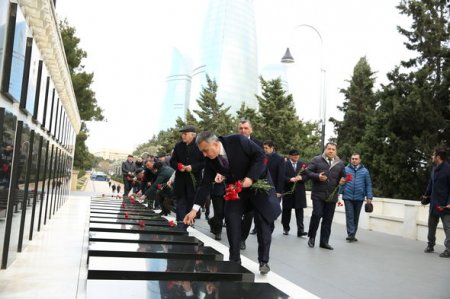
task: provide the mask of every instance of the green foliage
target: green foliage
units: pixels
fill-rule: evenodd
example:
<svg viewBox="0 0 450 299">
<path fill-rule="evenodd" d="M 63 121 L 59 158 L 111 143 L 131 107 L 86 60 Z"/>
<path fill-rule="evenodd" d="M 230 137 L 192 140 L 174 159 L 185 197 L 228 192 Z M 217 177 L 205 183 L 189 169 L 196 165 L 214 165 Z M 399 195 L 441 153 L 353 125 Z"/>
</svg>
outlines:
<svg viewBox="0 0 450 299">
<path fill-rule="evenodd" d="M 82 123 L 82 127 L 80 132 L 77 136 L 75 149 L 74 162 L 74 167 L 81 169 L 89 169 L 93 167 L 95 161 L 92 154 L 90 154 L 85 142 L 89 136 L 88 131 L 85 125 L 85 121 L 100 121 L 104 120 L 103 112 L 102 108 L 98 106 L 94 91 L 90 88 L 93 81 L 94 74 L 83 71 L 84 67 L 81 63 L 83 59 L 87 57 L 87 53 L 82 49 L 78 47 L 80 40 L 75 34 L 76 32 L 75 28 L 70 26 L 67 20 L 59 22 L 59 26 L 69 69 L 71 75 L 72 83 Z"/>
<path fill-rule="evenodd" d="M 339 91 L 345 96 L 344 101 L 342 106 L 338 106 L 338 109 L 344 113 L 344 118 L 341 122 L 331 117 L 329 121 L 333 122 L 337 136 L 336 142 L 339 147 L 339 155 L 342 160 L 346 161 L 350 161 L 351 154 L 355 152 L 361 152 L 363 146 L 362 141 L 366 130 L 366 126 L 374 115 L 376 104 L 376 98 L 373 91 L 375 79 L 373 76 L 374 75 L 367 61 L 366 57 L 362 57 L 358 62 L 354 68 L 351 80 L 348 80 L 350 86 Z"/>
<path fill-rule="evenodd" d="M 318 153 L 320 137 L 317 131 L 317 123 L 305 122 L 298 118 L 294 104 L 293 98 L 291 94 L 287 95 L 283 89 L 281 83 L 281 79 L 276 79 L 267 81 L 260 77 L 262 89 L 262 96 L 256 96 L 259 103 L 259 121 L 258 123 L 259 129 L 254 132 L 262 137 L 262 141 L 270 139 L 274 141 L 277 145 L 277 150 L 281 153 L 286 153 L 292 149 L 297 149 L 303 151 L 303 156 L 309 158 Z"/>
</svg>

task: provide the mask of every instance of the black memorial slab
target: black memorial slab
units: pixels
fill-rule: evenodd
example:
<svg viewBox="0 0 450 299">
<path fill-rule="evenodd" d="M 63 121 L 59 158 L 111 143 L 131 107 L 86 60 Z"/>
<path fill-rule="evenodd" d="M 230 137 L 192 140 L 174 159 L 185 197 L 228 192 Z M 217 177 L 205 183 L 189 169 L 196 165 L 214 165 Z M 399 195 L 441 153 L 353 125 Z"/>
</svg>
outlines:
<svg viewBox="0 0 450 299">
<path fill-rule="evenodd" d="M 161 222 L 168 223 L 167 219 L 159 215 L 147 216 L 136 215 L 128 214 L 128 217 L 123 214 L 109 214 L 91 213 L 90 217 L 94 217 L 98 219 L 129 219 L 148 220 L 157 222 Z"/>
<path fill-rule="evenodd" d="M 157 244 L 135 243 L 128 243 L 94 242 L 90 242 L 88 249 L 88 259 L 92 256 L 132 257 L 158 258 L 175 259 L 185 259 L 208 260 L 214 260 L 219 261 L 223 260 L 223 256 L 221 253 L 210 247 L 204 246 L 182 245 L 178 244 Z"/>
<path fill-rule="evenodd" d="M 147 243 L 170 244 L 200 245 L 203 245 L 203 242 L 194 237 L 185 235 L 152 234 L 125 233 L 123 232 L 103 232 L 91 231 L 89 234 L 89 241 L 113 242 L 136 243 Z"/>
<path fill-rule="evenodd" d="M 239 264 L 231 262 L 203 260 L 167 259 L 145 258 L 102 257 L 91 257 L 89 262 L 88 273 L 88 279 L 114 279 L 137 280 L 178 280 L 201 281 L 233 281 L 254 282 L 254 273 L 243 267 Z"/>
<path fill-rule="evenodd" d="M 180 228 L 167 226 L 168 227 L 154 226 L 155 227 L 149 226 L 145 226 L 143 227 L 138 225 L 122 224 L 93 223 L 90 223 L 89 230 L 92 231 L 116 232 L 140 233 L 161 234 L 186 235 L 189 234 L 185 230 Z"/>
<path fill-rule="evenodd" d="M 102 210 L 97 209 L 93 210 L 91 208 L 90 213 L 91 216 L 103 215 L 116 216 L 120 216 L 125 217 L 125 213 L 129 216 L 135 216 L 154 217 L 158 218 L 162 216 L 161 215 L 152 211 L 146 212 L 138 212 L 132 211 L 116 210 L 118 211 L 110 210 Z"/>
<path fill-rule="evenodd" d="M 273 286 L 267 283 L 227 282 L 210 282 L 198 281 L 194 282 L 184 281 L 159 281 L 151 280 L 147 281 L 137 280 L 99 280 L 87 279 L 86 296 L 87 299 L 121 299 L 125 298 L 144 299 L 182 298 L 201 299 L 219 298 L 222 299 L 286 299 L 291 298 L 280 290 Z"/>
<path fill-rule="evenodd" d="M 165 221 L 144 220 L 140 219 L 124 218 L 106 218 L 90 217 L 90 223 L 98 223 L 123 224 L 140 225 L 140 221 L 147 226 L 155 226 L 168 227 L 168 221 L 164 219 Z"/>
</svg>

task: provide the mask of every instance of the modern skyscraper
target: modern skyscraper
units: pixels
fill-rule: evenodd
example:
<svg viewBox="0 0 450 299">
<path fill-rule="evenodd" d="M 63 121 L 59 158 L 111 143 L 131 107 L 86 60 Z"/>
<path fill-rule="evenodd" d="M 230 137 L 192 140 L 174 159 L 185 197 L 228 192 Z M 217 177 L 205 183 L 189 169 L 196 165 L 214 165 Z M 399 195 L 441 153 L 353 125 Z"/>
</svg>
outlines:
<svg viewBox="0 0 450 299">
<path fill-rule="evenodd" d="M 176 48 L 173 48 L 172 63 L 171 69 L 166 81 L 167 81 L 166 93 L 163 105 L 163 112 L 160 124 L 160 129 L 164 130 L 174 126 L 175 122 L 178 117 L 184 118 L 189 105 L 189 101 L 191 85 L 191 77 L 192 67 L 189 59 L 185 56 Z"/>
<path fill-rule="evenodd" d="M 210 0 L 203 29 L 201 40 L 200 60 L 192 75 L 192 90 L 190 98 L 189 109 L 194 109 L 198 107 L 196 102 L 199 96 L 202 86 L 206 86 L 206 74 L 218 84 L 218 91 L 217 98 L 219 102 L 223 102 L 226 106 L 231 106 L 230 113 L 238 110 L 242 102 L 253 108 L 257 108 L 257 101 L 255 95 L 258 89 L 257 45 L 256 38 L 255 18 L 252 0 Z"/>
</svg>

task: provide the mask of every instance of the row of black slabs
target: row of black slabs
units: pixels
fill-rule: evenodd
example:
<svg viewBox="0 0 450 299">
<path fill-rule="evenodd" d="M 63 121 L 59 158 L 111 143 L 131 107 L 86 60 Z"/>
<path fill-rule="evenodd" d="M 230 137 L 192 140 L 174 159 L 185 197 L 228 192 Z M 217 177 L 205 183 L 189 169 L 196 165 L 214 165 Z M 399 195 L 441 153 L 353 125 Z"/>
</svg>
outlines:
<svg viewBox="0 0 450 299">
<path fill-rule="evenodd" d="M 110 299 L 119 298 L 192 298 L 199 299 L 248 298 L 257 299 L 288 298 L 288 296 L 270 284 L 253 282 L 256 275 L 235 262 L 223 261 L 223 255 L 212 247 L 206 246 L 200 241 L 153 211 L 138 203 L 130 203 L 129 199 L 117 200 L 110 198 L 93 198 L 91 202 L 89 237 L 87 294 L 86 298 L 91 299 L 106 298 Z"/>
</svg>

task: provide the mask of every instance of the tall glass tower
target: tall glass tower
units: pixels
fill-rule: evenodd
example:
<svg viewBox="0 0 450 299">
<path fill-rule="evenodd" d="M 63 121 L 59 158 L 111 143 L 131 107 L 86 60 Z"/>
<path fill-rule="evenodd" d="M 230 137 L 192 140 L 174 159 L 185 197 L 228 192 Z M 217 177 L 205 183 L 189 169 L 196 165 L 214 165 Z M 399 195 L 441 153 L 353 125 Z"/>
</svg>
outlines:
<svg viewBox="0 0 450 299">
<path fill-rule="evenodd" d="M 196 109 L 201 86 L 206 86 L 206 74 L 217 82 L 218 86 L 217 100 L 223 103 L 227 106 L 231 106 L 230 113 L 238 110 L 242 102 L 253 108 L 257 108 L 257 101 L 255 95 L 258 91 L 257 47 L 254 10 L 252 0 L 210 0 L 203 29 L 201 40 L 200 60 L 194 69 L 192 76 L 192 89 L 190 100 L 189 109 Z"/>
</svg>

